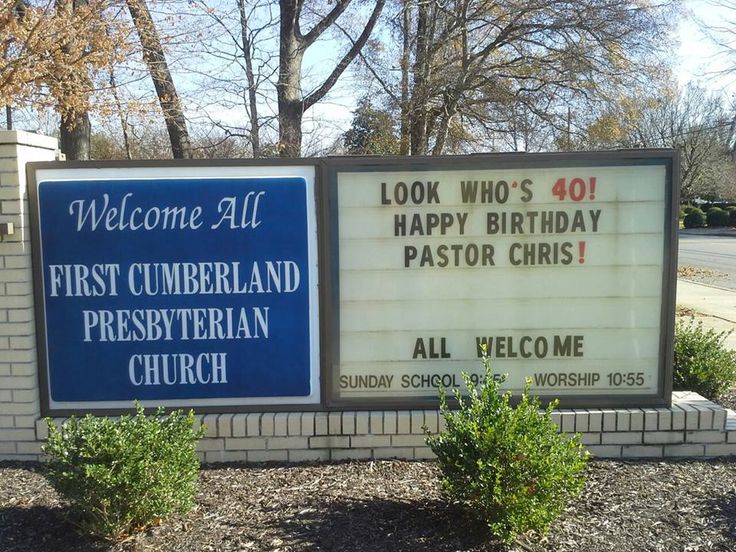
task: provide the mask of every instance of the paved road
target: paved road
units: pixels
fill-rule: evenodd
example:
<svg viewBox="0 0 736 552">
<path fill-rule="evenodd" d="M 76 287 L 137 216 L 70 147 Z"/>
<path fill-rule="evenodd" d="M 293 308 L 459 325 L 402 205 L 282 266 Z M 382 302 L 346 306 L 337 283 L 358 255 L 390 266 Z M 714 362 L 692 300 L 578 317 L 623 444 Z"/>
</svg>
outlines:
<svg viewBox="0 0 736 552">
<path fill-rule="evenodd" d="M 713 272 L 713 274 L 706 274 L 693 278 L 698 281 L 732 289 L 736 289 L 736 236 L 714 236 L 690 235 L 680 233 L 679 241 L 678 263 L 680 267 L 688 266 L 702 268 Z"/>
</svg>

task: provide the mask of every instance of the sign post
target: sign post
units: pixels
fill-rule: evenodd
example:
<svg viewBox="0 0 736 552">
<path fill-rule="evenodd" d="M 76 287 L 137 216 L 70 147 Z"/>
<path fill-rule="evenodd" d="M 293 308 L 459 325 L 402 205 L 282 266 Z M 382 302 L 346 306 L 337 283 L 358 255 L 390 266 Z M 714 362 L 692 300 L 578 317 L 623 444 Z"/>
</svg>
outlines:
<svg viewBox="0 0 736 552">
<path fill-rule="evenodd" d="M 437 386 L 454 387 L 462 385 L 461 372 L 468 372 L 475 382 L 483 378 L 480 348 L 486 346 L 495 378 L 507 375 L 503 387 L 518 395 L 528 377 L 532 392 L 547 399 L 560 398 L 563 406 L 666 406 L 670 400 L 677 215 L 676 158 L 673 151 L 631 151 L 591 154 L 490 155 L 414 160 L 410 159 L 349 158 L 331 160 L 327 176 L 330 194 L 332 274 L 333 296 L 336 307 L 329 317 L 333 348 L 328 401 L 335 407 L 428 407 L 436 404 Z"/>
</svg>

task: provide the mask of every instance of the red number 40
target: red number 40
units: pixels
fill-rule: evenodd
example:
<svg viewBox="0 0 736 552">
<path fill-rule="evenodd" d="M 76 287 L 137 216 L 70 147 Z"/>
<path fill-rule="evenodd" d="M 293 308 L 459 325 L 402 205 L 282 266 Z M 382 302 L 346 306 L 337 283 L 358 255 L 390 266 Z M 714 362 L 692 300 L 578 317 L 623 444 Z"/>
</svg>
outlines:
<svg viewBox="0 0 736 552">
<path fill-rule="evenodd" d="M 570 200 L 577 202 L 583 200 L 588 193 L 591 200 L 595 199 L 596 181 L 596 177 L 591 177 L 586 180 L 582 178 L 577 177 L 571 179 L 568 184 L 567 178 L 559 178 L 552 188 L 552 194 L 557 197 L 560 201 L 564 201 L 569 194 Z"/>
</svg>

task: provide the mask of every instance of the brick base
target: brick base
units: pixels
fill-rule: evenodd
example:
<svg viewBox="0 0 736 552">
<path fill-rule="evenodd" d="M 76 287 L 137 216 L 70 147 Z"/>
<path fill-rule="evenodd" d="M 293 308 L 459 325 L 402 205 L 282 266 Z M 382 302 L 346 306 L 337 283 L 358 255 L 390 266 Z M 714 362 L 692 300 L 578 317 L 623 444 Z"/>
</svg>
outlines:
<svg viewBox="0 0 736 552">
<path fill-rule="evenodd" d="M 219 414 L 197 416 L 198 423 L 206 425 L 206 433 L 199 445 L 199 457 L 206 462 L 302 462 L 356 459 L 426 459 L 434 457 L 425 444 L 423 430 L 425 426 L 432 432 L 442 431 L 445 422 L 436 410 L 413 410 L 409 411 L 368 411 Z M 552 415 L 560 430 L 566 433 L 580 433 L 583 442 L 594 456 L 606 458 L 651 458 L 736 456 L 736 414 L 717 405 L 694 393 L 675 392 L 671 408 L 643 409 L 591 409 L 559 410 Z M 43 420 L 37 420 L 35 435 L 22 435 L 28 442 L 17 442 L 17 454 L 5 454 L 0 448 L 0 458 L 41 459 L 40 442 L 47 438 L 47 428 Z"/>
</svg>

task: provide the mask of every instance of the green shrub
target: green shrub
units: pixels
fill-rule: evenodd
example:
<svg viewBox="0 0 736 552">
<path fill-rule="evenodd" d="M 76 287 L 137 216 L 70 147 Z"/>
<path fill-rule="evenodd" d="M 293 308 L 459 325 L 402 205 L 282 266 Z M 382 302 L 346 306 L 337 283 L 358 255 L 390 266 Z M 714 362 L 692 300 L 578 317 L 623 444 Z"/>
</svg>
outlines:
<svg viewBox="0 0 736 552">
<path fill-rule="evenodd" d="M 697 207 L 692 205 L 686 205 L 682 207 L 681 210 L 685 212 L 686 215 L 690 213 L 695 210 L 701 210 Z"/>
<path fill-rule="evenodd" d="M 685 217 L 683 223 L 685 228 L 701 228 L 706 226 L 706 218 L 705 214 L 702 210 L 698 209 L 692 209 Z"/>
<path fill-rule="evenodd" d="M 736 206 L 729 206 L 726 210 L 729 214 L 729 225 L 732 226 L 736 226 Z"/>
<path fill-rule="evenodd" d="M 153 416 L 146 416 L 140 404 L 136 403 L 136 415 L 125 415 L 118 420 L 89 416 L 79 419 L 72 417 L 63 424 L 60 430 L 48 418 L 49 437 L 43 451 L 50 457 L 44 474 L 55 489 L 81 516 L 81 527 L 93 535 L 109 539 L 118 539 L 157 523 L 170 513 L 186 513 L 193 505 L 197 484 L 199 463 L 195 450 L 197 441 L 204 429 L 193 430 L 194 415 L 191 411 L 186 415 L 178 410 L 165 417 L 161 408 Z"/>
<path fill-rule="evenodd" d="M 706 216 L 707 225 L 710 227 L 724 227 L 729 225 L 730 219 L 730 214 L 726 211 L 722 209 L 718 208 L 714 208 L 709 210 Z"/>
<path fill-rule="evenodd" d="M 551 417 L 556 401 L 540 412 L 539 398 L 529 396 L 529 380 L 518 405 L 511 406 L 509 393 L 499 394 L 499 383 L 494 379 L 485 356 L 486 375 L 484 384 L 475 387 L 467 373 L 462 375 L 470 396 L 463 398 L 457 389 L 455 394 L 459 407 L 457 411 L 450 410 L 444 388 L 440 390 L 440 407 L 447 429 L 434 436 L 427 431 L 427 443 L 438 458 L 443 477 L 443 487 L 451 498 L 465 502 L 487 523 L 493 534 L 507 542 L 529 530 L 545 532 L 569 501 L 580 493 L 585 483 L 584 470 L 588 456 L 577 435 L 572 437 L 561 435 Z"/>
<path fill-rule="evenodd" d="M 694 391 L 711 400 L 715 399 L 736 382 L 736 352 L 724 347 L 724 341 L 729 336 L 728 332 L 717 332 L 711 329 L 704 330 L 701 322 L 677 320 L 675 330 L 674 359 L 674 371 L 673 389 L 678 390 Z"/>
</svg>

